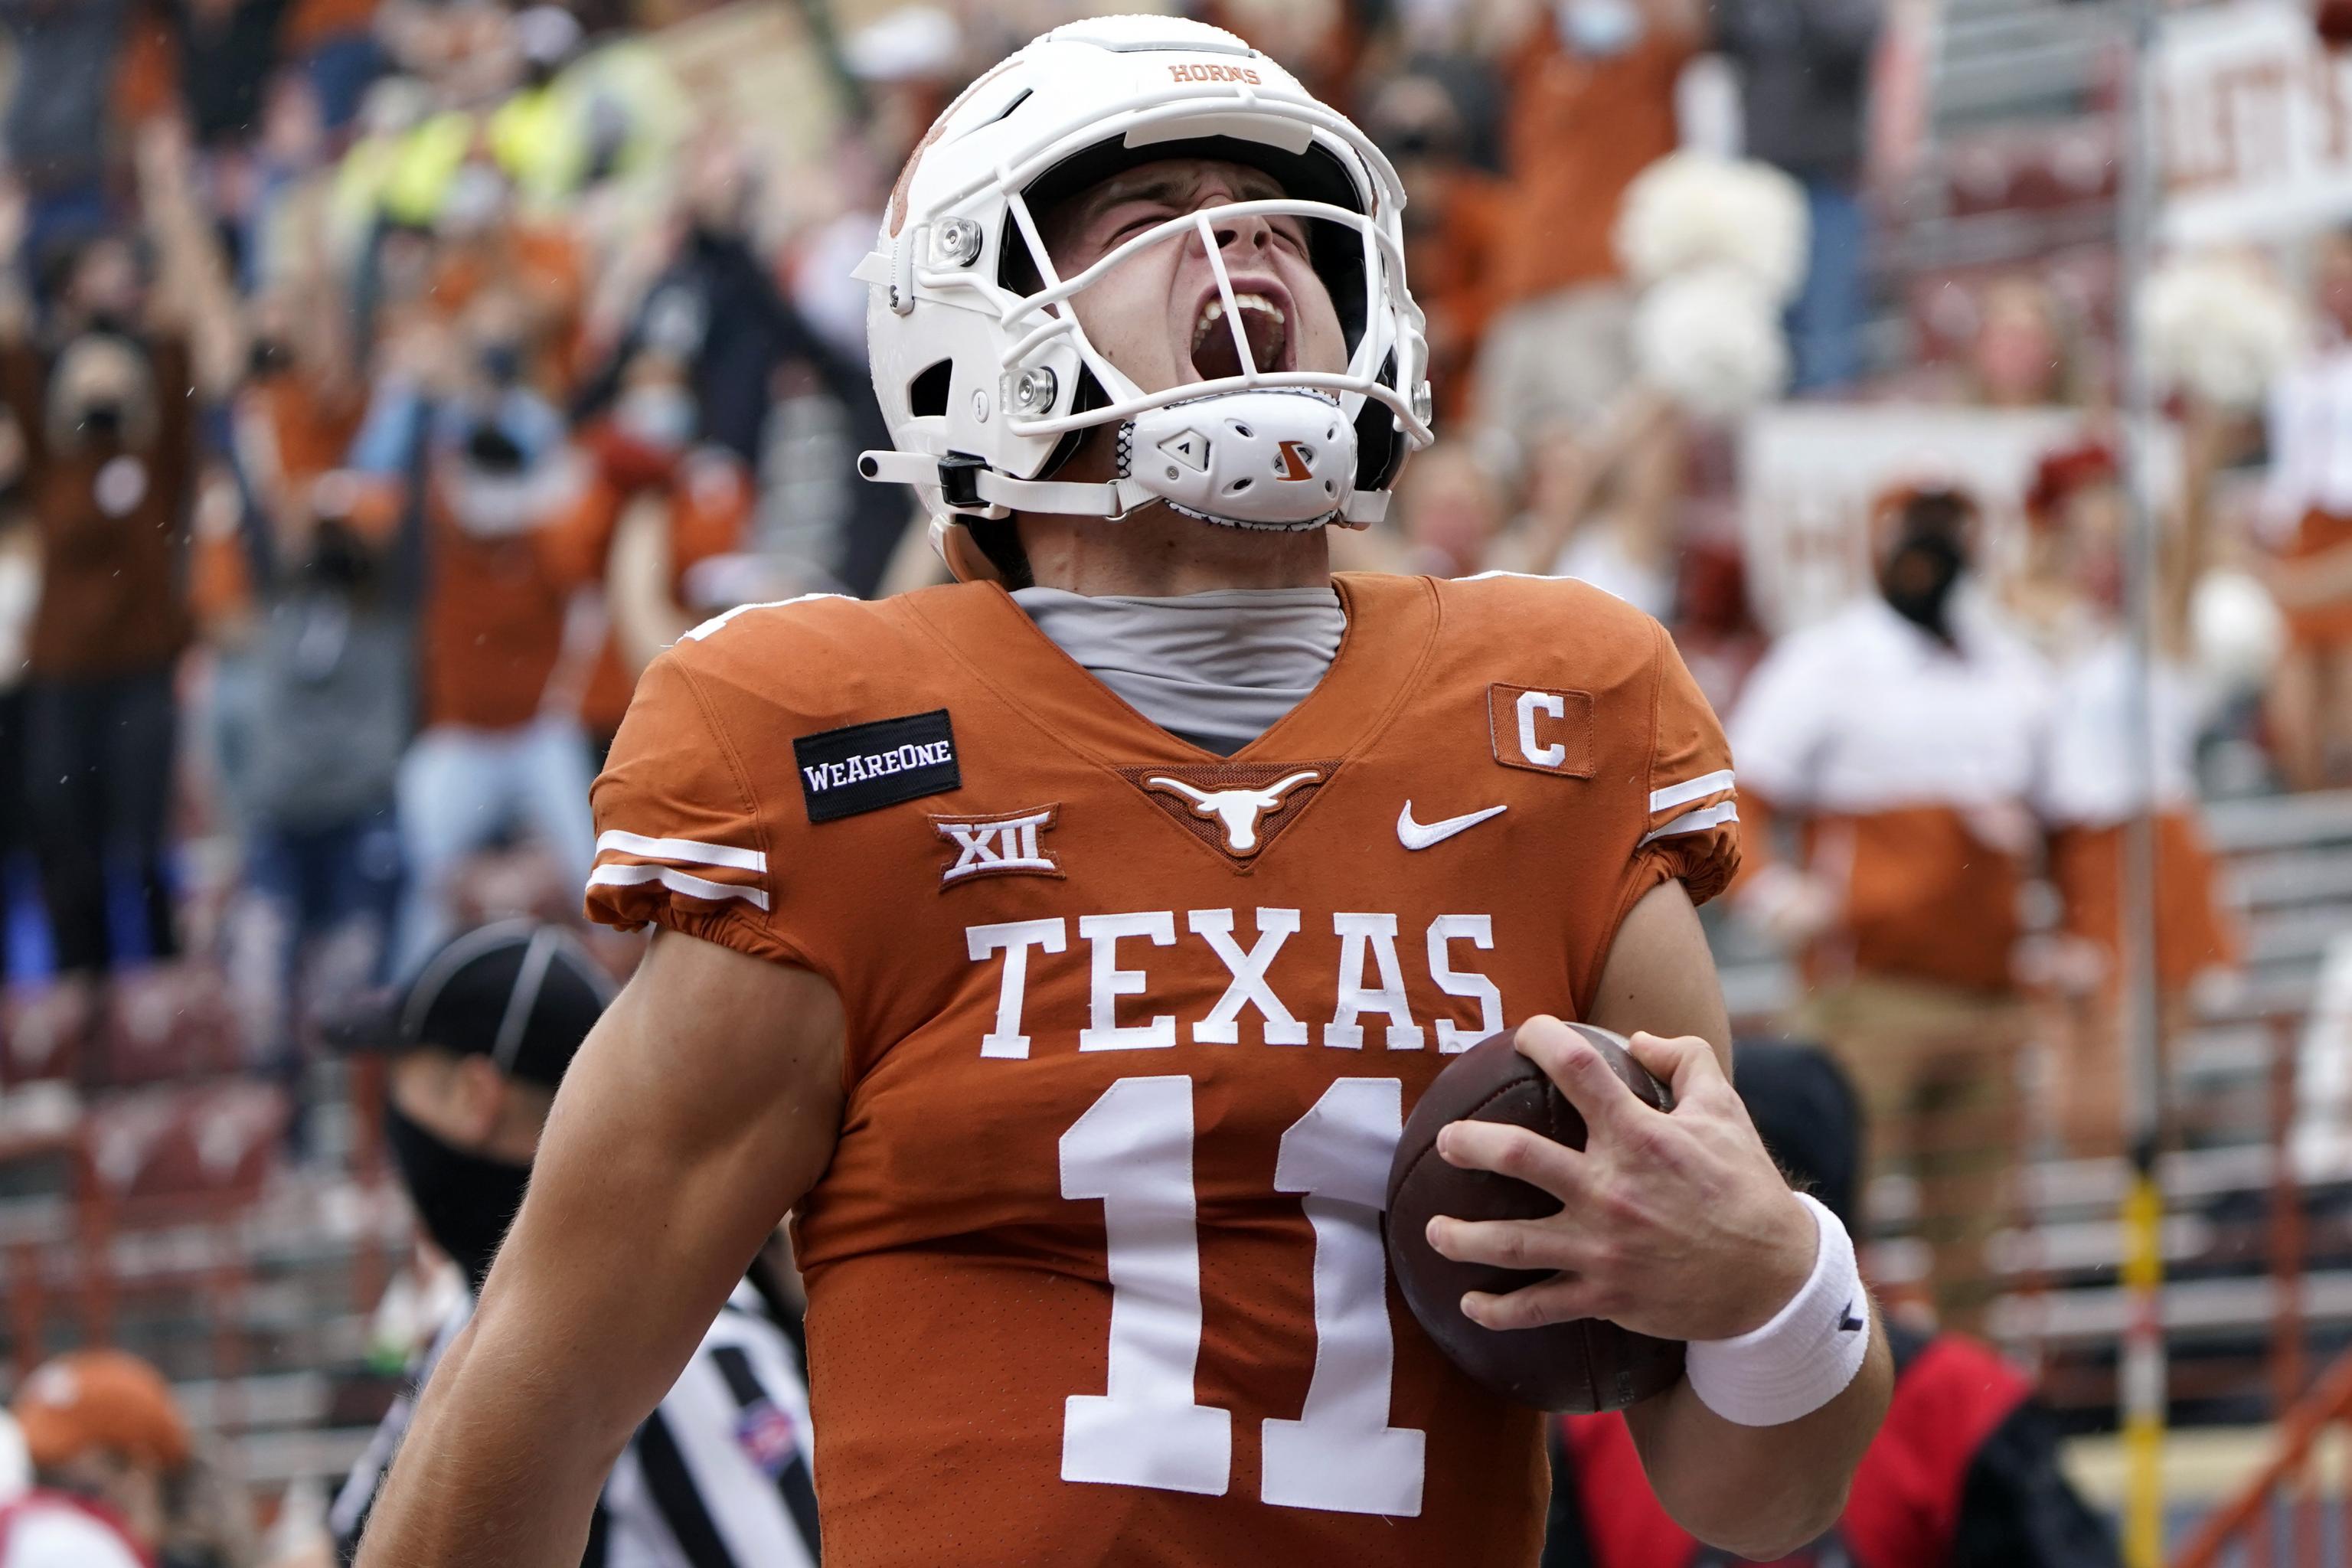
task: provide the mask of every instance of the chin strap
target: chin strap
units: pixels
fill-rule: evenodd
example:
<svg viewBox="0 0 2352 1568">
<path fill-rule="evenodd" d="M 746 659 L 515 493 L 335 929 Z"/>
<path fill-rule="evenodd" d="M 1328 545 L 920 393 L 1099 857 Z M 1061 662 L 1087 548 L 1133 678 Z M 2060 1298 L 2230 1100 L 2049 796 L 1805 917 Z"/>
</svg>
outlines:
<svg viewBox="0 0 2352 1568">
<path fill-rule="evenodd" d="M 974 459 L 938 459 L 920 453 L 871 449 L 861 454 L 857 468 L 863 478 L 875 482 L 940 486 L 946 504 L 965 518 L 999 520 L 1013 511 L 1121 520 L 1144 504 L 1162 499 L 1132 477 L 1097 484 L 1021 479 L 997 472 Z M 1337 521 L 1358 529 L 1383 520 L 1389 507 L 1389 491 L 1351 490 Z"/>
</svg>

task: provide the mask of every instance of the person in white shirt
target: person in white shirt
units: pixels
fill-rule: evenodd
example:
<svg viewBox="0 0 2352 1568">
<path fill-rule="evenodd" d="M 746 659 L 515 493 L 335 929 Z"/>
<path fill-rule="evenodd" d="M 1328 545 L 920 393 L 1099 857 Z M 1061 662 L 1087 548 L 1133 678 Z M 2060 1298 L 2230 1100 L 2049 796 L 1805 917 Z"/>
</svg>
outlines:
<svg viewBox="0 0 2352 1568">
<path fill-rule="evenodd" d="M 2017 1061 L 2026 1031 L 2014 973 L 2020 891 L 2041 837 L 2031 805 L 2046 749 L 2053 688 L 2046 664 L 2002 625 L 1967 578 L 1979 513 L 1970 497 L 1948 488 L 1893 491 L 1874 511 L 1878 589 L 1775 644 L 1752 676 L 1732 715 L 1728 733 L 1741 773 L 1752 866 L 1739 887 L 1742 906 L 1799 956 L 1810 991 L 1792 1025 L 1838 1054 L 1868 1103 L 1874 1171 L 1892 1170 L 1905 1152 L 1921 1185 L 1920 1234 L 1931 1252 L 1929 1289 L 1943 1314 L 1961 1327 L 1982 1300 L 1980 1245 L 1996 1216 Z M 1912 1151 L 1918 1121 L 1932 1112 L 1947 1135 L 1967 1120 L 1969 1150 Z M 1772 854 L 1772 824 L 1795 841 L 1791 854 Z"/>
</svg>

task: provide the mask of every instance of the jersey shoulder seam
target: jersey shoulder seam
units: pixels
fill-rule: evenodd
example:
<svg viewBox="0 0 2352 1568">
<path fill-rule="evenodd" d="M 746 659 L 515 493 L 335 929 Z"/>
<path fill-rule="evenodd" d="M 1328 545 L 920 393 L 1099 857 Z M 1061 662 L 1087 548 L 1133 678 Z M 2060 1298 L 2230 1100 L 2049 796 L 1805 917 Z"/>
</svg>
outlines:
<svg viewBox="0 0 2352 1568">
<path fill-rule="evenodd" d="M 677 671 L 694 701 L 705 727 L 735 783 L 758 842 L 754 846 L 772 870 L 762 875 L 772 884 L 775 855 L 767 816 L 748 769 L 733 739 L 723 725 L 714 705 L 690 663 L 682 659 L 677 661 Z M 764 927 L 770 924 L 763 914 L 761 923 Z"/>
</svg>

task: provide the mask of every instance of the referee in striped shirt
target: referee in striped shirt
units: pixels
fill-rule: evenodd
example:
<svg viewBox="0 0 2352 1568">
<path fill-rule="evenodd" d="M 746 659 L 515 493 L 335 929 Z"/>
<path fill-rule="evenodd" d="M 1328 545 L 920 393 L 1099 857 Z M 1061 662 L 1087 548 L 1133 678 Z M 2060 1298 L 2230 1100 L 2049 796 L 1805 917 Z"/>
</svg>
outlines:
<svg viewBox="0 0 2352 1568">
<path fill-rule="evenodd" d="M 612 985 L 573 938 L 561 928 L 519 920 L 485 926 L 455 939 L 433 955 L 382 1012 L 341 1032 L 344 1044 L 391 1055 L 384 1132 L 422 1226 L 467 1273 L 471 1290 L 422 1357 L 334 1502 L 330 1515 L 341 1563 L 351 1563 L 377 1491 L 411 1421 L 415 1394 L 467 1320 L 502 1236 L 520 1203 L 533 1153 L 563 1071 L 612 995 Z M 605 1481 L 582 1568 L 801 1568 L 819 1561 L 807 1396 L 797 1341 L 798 1314 L 758 1264 L 722 1310 L 670 1393 L 639 1428 Z"/>
</svg>

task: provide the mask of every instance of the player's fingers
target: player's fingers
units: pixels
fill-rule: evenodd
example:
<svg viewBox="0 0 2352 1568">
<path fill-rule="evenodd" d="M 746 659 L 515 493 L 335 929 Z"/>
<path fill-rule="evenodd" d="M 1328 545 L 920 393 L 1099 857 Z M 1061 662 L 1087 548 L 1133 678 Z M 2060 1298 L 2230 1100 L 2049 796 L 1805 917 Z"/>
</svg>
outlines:
<svg viewBox="0 0 2352 1568">
<path fill-rule="evenodd" d="M 1573 1268 L 1582 1259 L 1573 1236 L 1557 1224 L 1524 1220 L 1474 1222 L 1442 1215 L 1432 1218 L 1424 1231 L 1429 1243 L 1440 1255 L 1457 1262 L 1485 1264 L 1521 1270 L 1558 1270 Z"/>
<path fill-rule="evenodd" d="M 1530 1184 L 1570 1204 L 1577 1200 L 1583 1187 L 1583 1155 L 1532 1131 L 1502 1123 L 1465 1120 L 1449 1123 L 1439 1131 L 1437 1144 L 1440 1156 L 1457 1167 L 1487 1171 Z"/>
<path fill-rule="evenodd" d="M 1678 1105 L 1712 1089 L 1729 1087 L 1712 1045 L 1698 1036 L 1665 1037 L 1638 1030 L 1628 1038 L 1629 1054 L 1654 1077 L 1666 1083 L 1672 1090 Z"/>
<path fill-rule="evenodd" d="M 1606 1137 L 1611 1129 L 1629 1126 L 1629 1118 L 1646 1110 L 1589 1039 L 1554 1017 L 1538 1016 L 1521 1026 L 1515 1042 L 1518 1051 L 1540 1067 L 1582 1117 L 1589 1128 Z"/>
<path fill-rule="evenodd" d="M 1561 1275 L 1502 1294 L 1474 1291 L 1464 1294 L 1459 1306 L 1465 1316 L 1483 1327 L 1494 1330 L 1521 1330 L 1597 1316 L 1593 1293 L 1588 1283 L 1570 1275 Z"/>
</svg>

